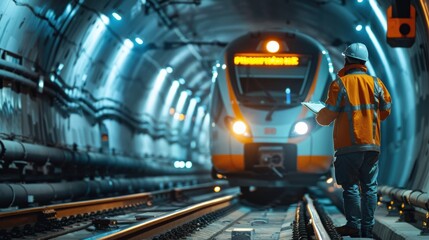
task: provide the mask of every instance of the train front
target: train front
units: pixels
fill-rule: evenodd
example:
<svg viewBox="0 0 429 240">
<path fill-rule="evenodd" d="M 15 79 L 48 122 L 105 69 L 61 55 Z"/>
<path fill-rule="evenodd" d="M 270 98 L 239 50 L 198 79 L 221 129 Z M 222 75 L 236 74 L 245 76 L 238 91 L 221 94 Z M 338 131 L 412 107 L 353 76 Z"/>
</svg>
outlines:
<svg viewBox="0 0 429 240">
<path fill-rule="evenodd" d="M 297 186 L 313 185 L 328 174 L 333 155 L 332 136 L 332 129 L 319 127 L 315 122 L 313 113 L 302 107 L 301 102 L 325 100 L 328 86 L 332 80 L 332 65 L 326 51 L 313 39 L 303 34 L 287 32 L 273 32 L 269 33 L 250 33 L 237 39 L 227 46 L 223 61 L 218 64 L 215 81 L 212 88 L 211 117 L 211 148 L 213 168 L 213 176 L 217 178 L 227 178 L 231 184 L 241 186 L 255 186 L 276 187 L 292 185 Z"/>
</svg>

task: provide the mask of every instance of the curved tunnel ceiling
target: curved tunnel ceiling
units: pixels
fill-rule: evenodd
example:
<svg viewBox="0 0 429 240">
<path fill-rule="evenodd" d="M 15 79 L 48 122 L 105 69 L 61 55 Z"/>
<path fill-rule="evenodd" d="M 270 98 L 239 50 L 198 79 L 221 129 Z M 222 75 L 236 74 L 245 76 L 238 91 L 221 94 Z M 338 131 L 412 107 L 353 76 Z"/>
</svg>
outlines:
<svg viewBox="0 0 429 240">
<path fill-rule="evenodd" d="M 188 109 L 197 121 L 189 127 L 200 128 L 207 108 L 213 70 L 224 46 L 233 39 L 247 32 L 270 29 L 277 30 L 296 30 L 314 37 L 330 52 L 335 73 L 341 68 L 343 63 L 341 53 L 348 43 L 358 41 L 367 44 L 370 54 L 369 71 L 385 82 L 393 97 L 393 115 L 383 124 L 383 151 L 380 182 L 396 186 L 411 185 L 416 188 L 429 190 L 429 184 L 424 175 L 429 169 L 427 165 L 429 139 L 428 80 L 428 5 L 426 1 L 414 1 L 418 11 L 417 29 L 419 33 L 412 48 L 391 48 L 385 41 L 386 24 L 385 11 L 391 2 L 386 0 L 347 1 L 343 0 L 305 0 L 301 1 L 283 0 L 260 1 L 256 0 L 238 1 L 193 0 L 175 1 L 140 0 L 116 1 L 47 1 L 42 4 L 13 0 L 0 3 L 4 13 L 0 23 L 10 20 L 20 20 L 22 25 L 41 25 L 33 33 L 23 31 L 21 35 L 5 40 L 6 29 L 0 39 L 1 46 L 11 51 L 22 52 L 29 61 L 38 62 L 45 71 L 54 71 L 62 64 L 59 75 L 67 85 L 83 89 L 97 99 L 110 98 L 119 103 L 136 118 L 164 126 L 177 127 L 167 115 L 156 110 L 167 101 L 173 110 L 179 105 L 183 113 Z M 35 33 L 38 37 L 29 41 L 28 46 L 42 46 L 40 51 L 20 46 L 20 42 Z M 119 21 L 113 17 L 114 11 L 123 18 Z M 144 41 L 141 45 L 134 41 L 138 37 Z M 363 26 L 362 31 L 355 31 L 358 24 Z M 33 17 L 22 20 L 19 15 Z M 170 90 L 174 97 L 168 97 Z"/>
</svg>

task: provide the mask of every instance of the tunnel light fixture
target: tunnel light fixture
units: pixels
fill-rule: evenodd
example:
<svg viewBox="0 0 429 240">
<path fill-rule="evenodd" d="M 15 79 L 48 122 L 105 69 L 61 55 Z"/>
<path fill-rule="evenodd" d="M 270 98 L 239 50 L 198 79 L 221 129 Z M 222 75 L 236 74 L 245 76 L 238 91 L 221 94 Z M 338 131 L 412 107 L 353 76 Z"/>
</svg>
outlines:
<svg viewBox="0 0 429 240">
<path fill-rule="evenodd" d="M 365 29 L 379 56 L 382 63 L 386 68 L 386 72 L 387 78 L 393 81 L 393 74 L 391 69 L 386 55 L 382 48 L 382 47 L 378 39 L 373 32 L 370 27 L 371 26 L 366 26 Z"/>
<path fill-rule="evenodd" d="M 163 114 L 167 112 L 169 112 L 170 115 L 173 116 L 175 112 L 175 108 L 173 107 L 172 106 L 172 102 L 180 85 L 179 81 L 178 80 L 174 80 L 172 83 L 170 88 L 167 94 L 164 104 L 162 112 Z"/>
<path fill-rule="evenodd" d="M 104 14 L 100 14 L 101 21 L 106 25 L 108 25 L 110 23 L 110 19 L 105 15 Z"/>
<path fill-rule="evenodd" d="M 178 120 L 179 121 L 184 121 L 185 119 L 185 114 L 176 112 L 175 114 L 174 112 L 174 119 Z"/>
<path fill-rule="evenodd" d="M 182 113 L 178 115 L 178 120 L 180 121 L 184 121 L 185 119 L 185 115 Z"/>
<path fill-rule="evenodd" d="M 386 18 L 381 10 L 378 5 L 377 1 L 375 0 L 369 0 L 370 5 L 377 17 L 385 33 L 387 32 L 387 23 Z"/>
<path fill-rule="evenodd" d="M 193 165 L 191 161 L 186 161 L 185 166 L 185 167 L 189 169 L 190 167 L 191 169 Z"/>
<path fill-rule="evenodd" d="M 164 69 L 168 72 L 166 73 L 172 73 L 173 72 L 173 68 L 170 66 L 169 66 Z"/>
<path fill-rule="evenodd" d="M 180 165 L 179 161 L 175 161 L 174 163 L 174 167 L 177 168 L 181 167 L 180 166 Z"/>
<path fill-rule="evenodd" d="M 221 66 L 220 63 L 216 63 L 216 67 L 219 68 Z"/>
<path fill-rule="evenodd" d="M 169 114 L 172 115 L 176 114 L 175 113 L 175 110 L 172 106 L 169 110 Z"/>
<path fill-rule="evenodd" d="M 332 62 L 329 62 L 328 65 L 329 72 L 332 73 L 334 72 L 334 68 Z"/>
<path fill-rule="evenodd" d="M 56 74 L 59 75 L 64 67 L 64 64 L 62 63 L 58 63 L 57 70 L 56 69 Z"/>
<path fill-rule="evenodd" d="M 82 79 L 82 83 L 85 83 L 87 79 L 88 75 L 87 77 L 87 74 L 83 74 Z"/>
<path fill-rule="evenodd" d="M 190 161 L 185 162 L 186 161 L 175 161 L 173 165 L 174 165 L 175 168 L 183 168 L 187 167 L 187 163 L 188 162 Z M 193 167 L 192 166 L 192 162 L 191 164 L 188 164 L 188 166 L 190 166 L 189 168 Z"/>
<path fill-rule="evenodd" d="M 38 92 L 41 93 L 43 92 L 44 84 L 44 78 L 41 74 L 41 76 L 39 76 L 38 88 Z"/>
<path fill-rule="evenodd" d="M 225 70 L 227 66 L 225 65 L 227 64 L 222 64 L 222 69 L 224 69 Z"/>
<path fill-rule="evenodd" d="M 143 43 L 143 40 L 141 38 L 137 37 L 136 36 L 135 41 L 136 43 L 140 45 L 144 44 Z"/>
<path fill-rule="evenodd" d="M 64 64 L 63 63 L 59 63 L 58 66 L 58 71 L 60 71 L 64 68 Z"/>
<path fill-rule="evenodd" d="M 362 0 L 357 0 L 358 3 L 362 3 L 364 1 Z"/>
<path fill-rule="evenodd" d="M 177 91 L 177 87 L 178 88 L 180 84 L 180 80 L 174 80 L 172 83 L 172 88 L 176 89 Z"/>
<path fill-rule="evenodd" d="M 355 31 L 360 31 L 364 28 L 363 27 L 361 24 L 357 24 L 359 25 L 356 25 L 355 29 L 357 30 Z"/>
<path fill-rule="evenodd" d="M 214 71 L 213 74 L 212 78 L 212 82 L 213 84 L 216 80 L 218 76 L 218 72 L 216 71 Z"/>
<path fill-rule="evenodd" d="M 118 21 L 122 20 L 122 18 L 118 13 L 114 12 L 113 11 L 112 16 Z"/>
<path fill-rule="evenodd" d="M 125 39 L 124 41 L 124 45 L 128 48 L 130 49 L 134 47 L 134 46 L 133 42 L 129 39 Z"/>
<path fill-rule="evenodd" d="M 181 85 L 185 84 L 186 80 L 185 82 L 185 79 L 181 78 L 180 77 L 179 82 Z"/>
</svg>

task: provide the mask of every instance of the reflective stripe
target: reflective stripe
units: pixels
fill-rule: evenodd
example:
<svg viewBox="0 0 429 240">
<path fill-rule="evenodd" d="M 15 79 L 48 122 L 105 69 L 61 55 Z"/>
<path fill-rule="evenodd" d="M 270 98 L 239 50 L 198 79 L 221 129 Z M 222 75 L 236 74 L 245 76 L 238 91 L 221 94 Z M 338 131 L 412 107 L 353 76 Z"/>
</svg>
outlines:
<svg viewBox="0 0 429 240">
<path fill-rule="evenodd" d="M 340 109 L 340 112 L 359 111 L 364 110 L 370 110 L 377 109 L 377 106 L 374 104 L 361 104 L 363 105 L 352 106 L 348 106 Z"/>
<path fill-rule="evenodd" d="M 336 107 L 329 104 L 327 104 L 326 107 L 328 109 L 331 111 L 335 112 L 339 112 L 340 110 L 336 108 Z"/>
<path fill-rule="evenodd" d="M 353 115 L 353 111 L 346 111 L 348 119 L 350 125 L 349 130 L 350 137 L 351 139 L 352 145 L 354 145 L 356 144 L 356 140 L 354 134 L 354 126 Z M 344 93 L 345 107 L 344 109 L 352 109 L 351 103 L 350 103 L 346 89 L 341 80 L 340 78 L 338 82 L 339 83 L 340 89 L 340 93 Z M 341 99 L 337 99 L 337 106 L 339 101 L 340 103 L 341 101 Z"/>
<path fill-rule="evenodd" d="M 389 110 L 391 106 L 391 104 L 386 102 L 386 100 L 384 98 L 384 89 L 380 86 L 378 81 L 376 81 L 377 85 L 379 89 L 379 93 L 380 109 L 383 110 Z"/>
<path fill-rule="evenodd" d="M 378 78 L 373 76 L 374 84 L 374 102 L 376 106 L 377 107 L 379 106 L 379 93 L 382 91 L 379 91 L 381 88 L 378 82 Z M 378 117 L 377 108 L 373 108 L 373 140 L 375 143 L 376 135 L 376 128 L 378 120 Z"/>
<path fill-rule="evenodd" d="M 389 110 L 391 107 L 391 103 L 387 103 L 385 104 L 381 106 L 380 105 L 380 110 Z"/>
<path fill-rule="evenodd" d="M 340 90 L 339 89 L 339 94 L 338 94 L 335 106 L 331 106 L 327 108 L 332 111 L 339 112 L 340 110 L 340 106 L 344 92 L 342 90 L 341 85 L 342 87 L 342 83 L 341 80 L 339 79 L 334 80 L 336 81 L 339 86 Z M 339 83 L 341 82 L 341 84 Z"/>
</svg>

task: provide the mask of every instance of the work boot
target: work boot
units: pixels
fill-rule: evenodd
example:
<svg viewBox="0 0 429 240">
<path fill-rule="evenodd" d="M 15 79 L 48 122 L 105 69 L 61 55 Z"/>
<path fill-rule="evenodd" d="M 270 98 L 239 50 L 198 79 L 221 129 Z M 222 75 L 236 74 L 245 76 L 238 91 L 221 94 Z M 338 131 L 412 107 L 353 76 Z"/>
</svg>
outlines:
<svg viewBox="0 0 429 240">
<path fill-rule="evenodd" d="M 361 236 L 365 238 L 373 238 L 372 228 L 362 228 L 361 231 Z"/>
<path fill-rule="evenodd" d="M 360 229 L 355 228 L 344 225 L 345 226 L 337 227 L 336 226 L 336 231 L 342 236 L 359 237 L 360 237 Z"/>
</svg>

